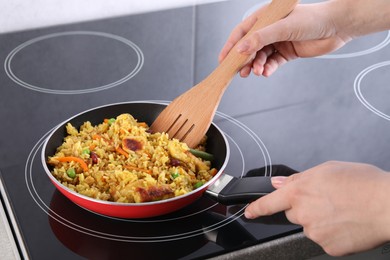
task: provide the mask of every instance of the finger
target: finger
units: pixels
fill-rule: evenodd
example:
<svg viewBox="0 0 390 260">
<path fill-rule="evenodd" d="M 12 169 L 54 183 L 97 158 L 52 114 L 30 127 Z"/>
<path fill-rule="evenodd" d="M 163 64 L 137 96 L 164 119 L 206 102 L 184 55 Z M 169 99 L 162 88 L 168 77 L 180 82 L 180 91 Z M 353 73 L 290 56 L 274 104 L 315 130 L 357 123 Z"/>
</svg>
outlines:
<svg viewBox="0 0 390 260">
<path fill-rule="evenodd" d="M 240 76 L 244 78 L 248 77 L 250 74 L 252 68 L 252 64 L 251 63 L 246 65 L 240 70 Z"/>
<path fill-rule="evenodd" d="M 277 189 L 278 189 L 284 186 L 287 181 L 288 177 L 284 176 L 274 176 L 276 177 L 271 177 L 271 182 L 274 188 Z"/>
<path fill-rule="evenodd" d="M 270 45 L 274 43 L 290 41 L 296 41 L 302 38 L 299 34 L 299 28 L 291 28 L 292 25 L 286 19 L 282 19 L 274 23 L 256 31 L 247 36 L 246 39 L 239 43 L 237 46 L 238 51 L 245 54 L 251 54 L 257 52 L 265 46 Z"/>
<path fill-rule="evenodd" d="M 304 172 L 300 172 L 302 173 L 296 173 L 286 177 L 287 176 L 277 176 L 271 177 L 271 182 L 274 187 L 274 188 L 278 189 L 292 182 L 297 180 L 303 176 Z"/>
<path fill-rule="evenodd" d="M 221 63 L 222 61 L 227 55 L 231 49 L 234 45 L 235 44 L 229 41 L 227 41 L 223 47 L 218 57 L 219 62 Z"/>
<path fill-rule="evenodd" d="M 289 190 L 287 186 L 283 189 L 274 190 L 275 191 L 263 197 L 262 197 L 248 205 L 245 211 L 245 217 L 249 219 L 253 219 L 262 216 L 272 215 L 273 214 L 290 209 L 291 207 L 288 194 L 289 194 Z"/>
<path fill-rule="evenodd" d="M 254 57 L 253 66 L 253 71 L 255 75 L 260 76 L 262 75 L 264 70 L 264 66 L 266 63 L 269 56 L 271 56 L 274 52 L 275 48 L 272 46 L 271 45 L 264 47 L 262 50 L 258 51 L 255 58 Z"/>
<path fill-rule="evenodd" d="M 292 44 L 285 44 L 282 46 L 275 45 L 277 46 L 274 53 L 268 57 L 268 58 L 264 66 L 263 76 L 267 77 L 271 75 L 280 67 L 285 64 L 290 60 L 296 59 L 298 57 L 296 54 Z M 280 52 L 279 50 L 280 47 Z"/>
<path fill-rule="evenodd" d="M 268 58 L 266 64 L 264 64 L 263 76 L 268 77 L 271 75 L 280 67 L 284 64 L 288 62 L 287 61 L 284 57 L 284 56 L 279 53 L 274 53 Z"/>
<path fill-rule="evenodd" d="M 252 16 L 250 16 L 234 28 L 228 38 L 219 55 L 219 62 L 223 62 L 222 61 L 227 55 L 230 51 L 247 33 L 256 21 L 256 17 Z"/>
<path fill-rule="evenodd" d="M 303 172 L 300 173 L 295 173 L 284 179 L 279 179 L 283 181 L 283 188 L 278 189 L 271 193 L 253 202 L 246 208 L 245 212 L 245 216 L 249 219 L 256 218 L 262 216 L 270 215 L 274 214 L 278 212 L 290 210 L 292 207 L 292 202 L 294 191 L 296 185 L 291 185 L 304 176 Z M 275 182 L 277 178 L 273 177 Z"/>
</svg>

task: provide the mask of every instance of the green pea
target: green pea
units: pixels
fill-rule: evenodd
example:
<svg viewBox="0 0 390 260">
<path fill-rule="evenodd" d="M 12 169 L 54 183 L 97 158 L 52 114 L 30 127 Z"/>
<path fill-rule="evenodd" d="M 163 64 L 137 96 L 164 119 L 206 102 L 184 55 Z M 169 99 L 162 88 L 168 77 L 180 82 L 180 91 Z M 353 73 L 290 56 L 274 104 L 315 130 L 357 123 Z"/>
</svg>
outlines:
<svg viewBox="0 0 390 260">
<path fill-rule="evenodd" d="M 173 172 L 175 173 L 171 173 L 172 178 L 175 179 L 178 177 L 179 177 L 179 173 L 177 172 Z"/>
<path fill-rule="evenodd" d="M 110 118 L 108 121 L 109 126 L 110 125 L 114 123 L 116 119 L 114 118 Z"/>
<path fill-rule="evenodd" d="M 76 173 L 74 169 L 75 168 L 69 168 L 67 171 L 67 175 L 71 178 L 75 178 L 76 177 Z"/>
<path fill-rule="evenodd" d="M 86 149 L 83 149 L 82 154 L 90 154 L 90 150 L 88 148 L 84 148 Z"/>
</svg>

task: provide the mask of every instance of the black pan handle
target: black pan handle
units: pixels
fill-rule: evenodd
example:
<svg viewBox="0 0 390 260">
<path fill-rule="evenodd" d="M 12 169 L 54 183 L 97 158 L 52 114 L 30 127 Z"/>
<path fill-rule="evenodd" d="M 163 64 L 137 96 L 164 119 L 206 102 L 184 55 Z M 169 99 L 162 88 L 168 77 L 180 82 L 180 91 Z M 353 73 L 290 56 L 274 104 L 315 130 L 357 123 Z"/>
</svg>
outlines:
<svg viewBox="0 0 390 260">
<path fill-rule="evenodd" d="M 275 189 L 272 185 L 271 181 L 271 177 L 267 176 L 256 176 L 250 175 L 251 177 L 238 178 L 227 174 L 223 174 L 222 176 L 211 185 L 208 188 L 205 193 L 224 205 L 229 205 L 238 204 L 249 203 L 257 199 L 262 196 L 266 195 L 274 191 Z M 287 176 L 297 172 L 290 168 L 283 165 L 278 165 L 277 167 L 273 166 L 274 171 L 272 176 Z M 261 168 L 256 172 L 262 172 Z"/>
<path fill-rule="evenodd" d="M 225 174 L 223 174 L 219 179 L 206 190 L 206 194 L 210 195 L 212 198 L 225 205 L 230 205 L 237 204 L 248 203 L 275 190 L 276 189 L 272 186 L 270 177 L 265 177 L 261 176 L 244 178 L 238 178 Z"/>
</svg>

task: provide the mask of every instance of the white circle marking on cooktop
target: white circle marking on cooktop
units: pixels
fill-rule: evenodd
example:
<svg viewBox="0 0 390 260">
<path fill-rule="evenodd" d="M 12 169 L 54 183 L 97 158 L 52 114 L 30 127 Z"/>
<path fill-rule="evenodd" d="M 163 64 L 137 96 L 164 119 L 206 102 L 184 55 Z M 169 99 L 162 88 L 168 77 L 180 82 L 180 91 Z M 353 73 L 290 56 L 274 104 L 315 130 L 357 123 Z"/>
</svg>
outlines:
<svg viewBox="0 0 390 260">
<path fill-rule="evenodd" d="M 388 32 L 385 39 L 381 42 L 374 46 L 365 50 L 354 52 L 348 53 L 332 54 L 328 54 L 317 57 L 315 58 L 324 59 L 337 59 L 348 58 L 357 57 L 373 53 L 374 52 L 378 51 L 387 46 L 390 42 L 390 31 L 388 31 Z M 369 37 L 371 36 L 367 36 L 365 37 Z"/>
<path fill-rule="evenodd" d="M 387 120 L 390 120 L 390 115 L 388 115 L 379 110 L 367 101 L 362 92 L 361 85 L 362 81 L 366 75 L 375 70 L 382 67 L 389 66 L 390 66 L 390 61 L 386 61 L 384 62 L 378 63 L 370 66 L 365 69 L 359 73 L 354 82 L 354 90 L 357 97 L 362 104 L 371 111 L 375 113 L 377 115 Z"/>
<path fill-rule="evenodd" d="M 129 40 L 125 38 L 115 35 L 107 33 L 102 32 L 88 31 L 70 31 L 68 32 L 63 32 L 50 34 L 35 38 L 25 42 L 18 46 L 9 53 L 5 60 L 4 64 L 4 68 L 8 77 L 16 83 L 21 86 L 35 91 L 52 94 L 81 94 L 95 92 L 111 88 L 119 85 L 125 82 L 135 76 L 139 72 L 143 65 L 144 61 L 144 56 L 140 48 L 135 44 Z M 74 90 L 55 90 L 47 88 L 39 87 L 24 81 L 17 76 L 15 74 L 12 69 L 12 61 L 16 54 L 18 54 L 20 51 L 33 44 L 38 42 L 57 37 L 68 36 L 71 35 L 89 35 L 111 39 L 118 41 L 126 45 L 132 49 L 136 54 L 138 59 L 134 69 L 129 72 L 129 73 L 118 80 L 117 81 L 100 86 L 86 89 Z"/>
</svg>

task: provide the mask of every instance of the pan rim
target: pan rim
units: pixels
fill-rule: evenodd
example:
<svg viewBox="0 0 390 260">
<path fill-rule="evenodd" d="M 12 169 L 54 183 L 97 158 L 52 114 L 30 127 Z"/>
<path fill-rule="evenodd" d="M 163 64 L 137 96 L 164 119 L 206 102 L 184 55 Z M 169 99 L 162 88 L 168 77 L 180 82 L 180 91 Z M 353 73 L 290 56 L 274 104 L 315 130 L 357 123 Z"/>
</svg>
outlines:
<svg viewBox="0 0 390 260">
<path fill-rule="evenodd" d="M 114 202 L 110 201 L 106 201 L 93 198 L 87 196 L 79 193 L 67 187 L 57 180 L 51 173 L 47 165 L 46 160 L 45 151 L 48 143 L 53 134 L 66 123 L 86 113 L 96 110 L 111 106 L 131 104 L 154 104 L 167 106 L 168 105 L 159 101 L 155 102 L 148 100 L 141 100 L 139 101 L 132 101 L 112 103 L 99 106 L 88 109 L 74 115 L 61 122 L 56 126 L 53 129 L 50 133 L 46 138 L 43 144 L 41 152 L 41 162 L 43 166 L 44 170 L 46 174 L 55 185 L 59 185 L 62 189 L 71 194 L 80 198 L 80 199 L 87 200 L 94 203 L 107 205 L 112 206 L 125 206 L 138 207 L 147 206 L 170 203 L 177 200 L 181 200 L 194 194 L 200 192 L 203 194 L 202 190 L 205 190 L 213 183 L 223 174 L 224 169 L 225 169 L 230 157 L 230 147 L 227 139 L 223 131 L 213 122 L 211 124 L 221 135 L 225 143 L 226 149 L 226 153 L 224 161 L 217 173 L 210 180 L 200 187 L 188 193 L 175 197 L 167 199 L 155 201 L 138 203 Z"/>
</svg>

